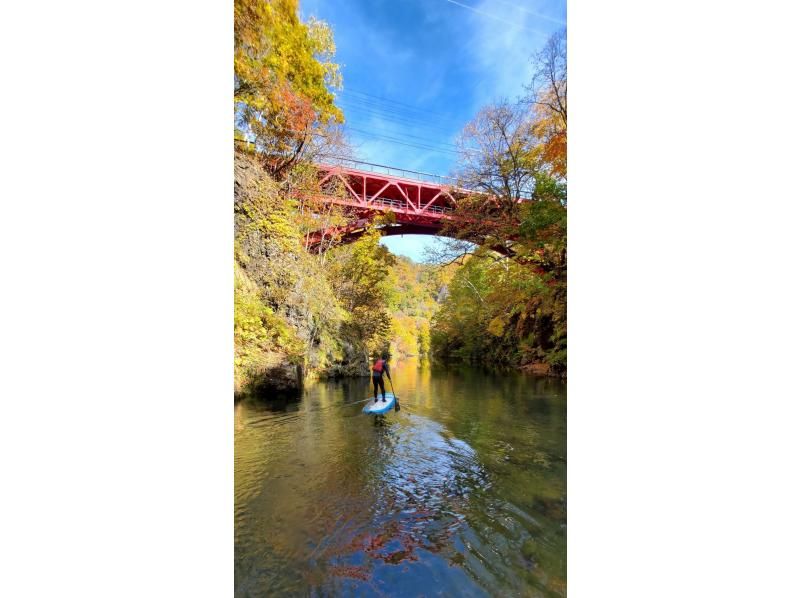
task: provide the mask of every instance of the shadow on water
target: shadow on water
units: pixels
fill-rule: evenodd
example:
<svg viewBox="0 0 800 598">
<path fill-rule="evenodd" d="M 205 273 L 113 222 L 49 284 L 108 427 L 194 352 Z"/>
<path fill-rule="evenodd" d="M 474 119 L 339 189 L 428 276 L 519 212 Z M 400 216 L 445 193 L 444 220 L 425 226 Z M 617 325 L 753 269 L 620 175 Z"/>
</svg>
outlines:
<svg viewBox="0 0 800 598">
<path fill-rule="evenodd" d="M 368 379 L 309 385 L 301 402 L 279 408 L 244 404 L 236 405 L 235 474 L 235 573 L 237 597 L 277 594 L 411 596 L 437 594 L 465 596 L 502 595 L 564 596 L 566 572 L 566 387 L 561 381 L 516 374 L 495 374 L 465 369 L 432 369 L 410 362 L 397 364 L 393 378 L 403 409 L 383 416 L 362 415 L 363 401 L 373 393 Z"/>
</svg>

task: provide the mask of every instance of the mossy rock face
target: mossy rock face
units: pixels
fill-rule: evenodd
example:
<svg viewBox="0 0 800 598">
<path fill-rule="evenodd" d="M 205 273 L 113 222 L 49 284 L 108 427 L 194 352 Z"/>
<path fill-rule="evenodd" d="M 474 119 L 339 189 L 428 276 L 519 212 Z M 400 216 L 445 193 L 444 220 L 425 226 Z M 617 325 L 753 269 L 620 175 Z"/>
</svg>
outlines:
<svg viewBox="0 0 800 598">
<path fill-rule="evenodd" d="M 265 401 L 295 399 L 300 399 L 303 387 L 303 372 L 301 366 L 287 363 L 281 363 L 259 372 L 245 387 L 243 395 L 259 400 Z"/>
<path fill-rule="evenodd" d="M 296 198 L 270 176 L 253 156 L 237 150 L 234 165 L 235 358 L 235 397 L 271 397 L 300 395 L 303 377 L 296 381 L 287 364 L 301 363 L 311 376 L 336 379 L 369 376 L 370 357 L 378 344 L 389 346 L 392 318 L 387 306 L 395 300 L 389 274 L 396 261 L 379 242 L 380 234 L 373 230 L 354 243 L 335 249 L 329 259 L 309 253 L 302 241 L 304 226 L 298 216 Z"/>
</svg>

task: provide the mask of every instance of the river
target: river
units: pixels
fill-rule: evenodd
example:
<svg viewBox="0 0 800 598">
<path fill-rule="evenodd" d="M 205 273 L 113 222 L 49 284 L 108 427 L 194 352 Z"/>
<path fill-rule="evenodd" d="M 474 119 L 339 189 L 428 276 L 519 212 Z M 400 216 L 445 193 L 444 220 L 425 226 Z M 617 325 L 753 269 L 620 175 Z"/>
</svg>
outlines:
<svg viewBox="0 0 800 598">
<path fill-rule="evenodd" d="M 312 383 L 300 401 L 269 405 L 244 402 L 235 405 L 235 596 L 562 596 L 566 596 L 566 383 L 519 373 L 493 374 L 470 368 L 435 369 L 409 360 L 395 364 L 393 379 L 402 410 L 380 417 L 361 414 L 364 399 L 372 393 L 369 379 Z"/>
</svg>

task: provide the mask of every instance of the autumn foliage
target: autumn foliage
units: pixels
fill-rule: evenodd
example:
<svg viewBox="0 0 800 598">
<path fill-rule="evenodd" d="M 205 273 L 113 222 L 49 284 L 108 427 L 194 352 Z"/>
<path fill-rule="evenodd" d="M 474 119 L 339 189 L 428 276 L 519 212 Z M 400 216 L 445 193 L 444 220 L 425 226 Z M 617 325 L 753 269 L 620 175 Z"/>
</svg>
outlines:
<svg viewBox="0 0 800 598">
<path fill-rule="evenodd" d="M 550 38 L 544 48 L 534 56 L 534 76 L 525 102 L 502 101 L 483 108 L 462 132 L 459 142 L 461 153 L 457 175 L 460 186 L 473 192 L 456 209 L 455 218 L 442 233 L 450 238 L 438 257 L 443 261 L 456 261 L 465 265 L 454 275 L 449 294 L 431 328 L 432 350 L 441 356 L 495 364 L 541 364 L 554 373 L 566 373 L 567 190 L 567 126 L 566 35 L 561 31 Z"/>
<path fill-rule="evenodd" d="M 276 178 L 282 178 L 303 158 L 321 150 L 336 135 L 335 127 L 343 121 L 343 115 L 335 104 L 332 90 L 340 86 L 341 82 L 338 66 L 333 60 L 335 49 L 332 33 L 326 24 L 312 19 L 303 24 L 297 16 L 298 0 L 234 0 L 234 99 L 236 134 L 254 143 L 265 165 Z"/>
</svg>

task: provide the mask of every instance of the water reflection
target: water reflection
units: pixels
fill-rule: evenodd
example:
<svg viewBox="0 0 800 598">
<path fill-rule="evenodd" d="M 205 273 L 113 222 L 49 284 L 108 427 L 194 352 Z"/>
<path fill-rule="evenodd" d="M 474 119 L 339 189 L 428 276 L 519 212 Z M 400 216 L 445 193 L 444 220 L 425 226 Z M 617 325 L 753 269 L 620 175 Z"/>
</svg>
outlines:
<svg viewBox="0 0 800 598">
<path fill-rule="evenodd" d="M 236 595 L 294 594 L 431 595 L 433 588 L 447 595 L 490 595 L 565 596 L 566 505 L 565 500 L 566 413 L 565 388 L 561 382 L 512 374 L 499 376 L 468 370 L 433 370 L 411 363 L 397 364 L 393 376 L 402 411 L 378 418 L 361 414 L 364 399 L 372 393 L 368 380 L 310 385 L 301 402 L 282 408 L 243 404 L 236 406 L 235 489 Z"/>
</svg>

